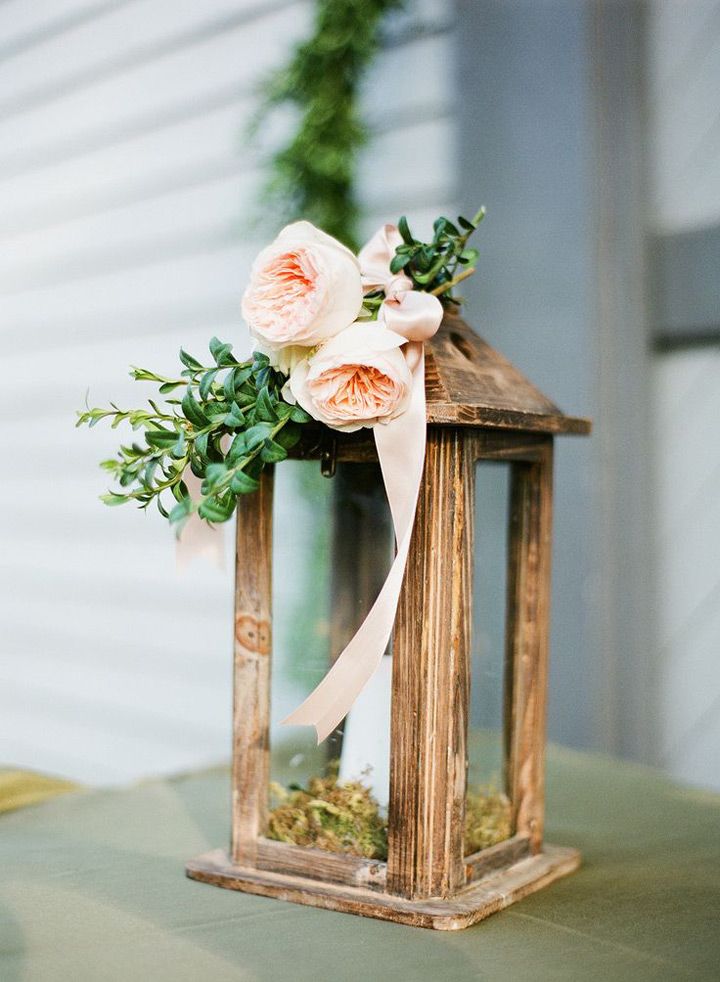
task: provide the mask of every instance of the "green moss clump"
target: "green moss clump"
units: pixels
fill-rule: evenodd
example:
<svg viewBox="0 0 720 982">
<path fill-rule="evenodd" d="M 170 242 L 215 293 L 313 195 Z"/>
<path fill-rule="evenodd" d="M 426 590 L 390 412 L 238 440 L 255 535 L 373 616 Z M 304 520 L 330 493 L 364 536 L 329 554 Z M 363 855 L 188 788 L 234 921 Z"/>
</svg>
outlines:
<svg viewBox="0 0 720 982">
<path fill-rule="evenodd" d="M 511 809 L 510 802 L 506 795 L 490 786 L 473 789 L 468 789 L 466 800 L 465 833 L 465 854 L 469 855 L 505 840 L 511 836 Z"/>
<path fill-rule="evenodd" d="M 330 776 L 311 778 L 307 788 L 295 787 L 287 790 L 273 783 L 272 792 L 277 803 L 268 815 L 268 838 L 329 851 L 383 860 L 387 858 L 387 827 L 380 814 L 379 807 L 370 790 L 357 781 L 339 783 L 336 774 Z"/>
<path fill-rule="evenodd" d="M 387 859 L 387 828 L 377 802 L 368 788 L 356 781 L 339 782 L 336 771 L 329 776 L 310 778 L 307 788 L 294 786 L 287 790 L 276 784 L 271 785 L 274 802 L 268 821 L 268 838 L 303 846 L 379 860 Z M 511 807 L 508 797 L 491 786 L 481 786 L 467 793 L 465 827 L 465 854 L 470 855 L 511 837 Z"/>
</svg>

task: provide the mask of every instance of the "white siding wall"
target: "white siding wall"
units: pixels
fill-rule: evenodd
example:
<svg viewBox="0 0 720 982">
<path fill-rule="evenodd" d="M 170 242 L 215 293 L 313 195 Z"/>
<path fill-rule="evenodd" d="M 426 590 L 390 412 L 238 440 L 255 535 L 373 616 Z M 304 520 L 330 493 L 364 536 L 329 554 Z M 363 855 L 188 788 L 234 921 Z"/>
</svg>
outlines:
<svg viewBox="0 0 720 982">
<path fill-rule="evenodd" d="M 136 401 L 141 388 L 125 376 L 129 363 L 171 370 L 179 344 L 200 353 L 213 332 L 248 347 L 237 301 L 259 238 L 247 231 L 261 177 L 257 159 L 242 137 L 259 75 L 280 62 L 310 23 L 310 3 L 294 0 L 5 0 L 0 6 L 0 298 L 2 480 L 0 487 L 0 762 L 107 784 L 225 759 L 229 747 L 231 563 L 225 573 L 201 564 L 178 576 L 171 536 L 159 516 L 103 507 L 96 499 L 106 486 L 96 462 L 115 451 L 117 432 L 73 430 L 74 416 L 89 386 L 91 403 Z M 455 203 L 449 9 L 439 0 L 419 0 L 394 23 L 396 41 L 381 56 L 367 84 L 366 103 L 377 133 L 362 162 L 361 185 L 369 229 L 404 210 L 423 224 Z M 428 87 L 401 84 L 421 70 L 433 81 Z"/>
<path fill-rule="evenodd" d="M 660 762 L 676 777 L 720 790 L 720 417 L 720 350 L 717 346 L 657 355 L 654 367 L 655 386 L 659 587 L 658 618 L 662 685 Z M 650 65 L 649 94 L 652 113 L 653 219 L 656 231 L 672 232 L 720 224 L 720 2 L 716 0 L 655 0 L 651 7 L 649 43 Z"/>
</svg>

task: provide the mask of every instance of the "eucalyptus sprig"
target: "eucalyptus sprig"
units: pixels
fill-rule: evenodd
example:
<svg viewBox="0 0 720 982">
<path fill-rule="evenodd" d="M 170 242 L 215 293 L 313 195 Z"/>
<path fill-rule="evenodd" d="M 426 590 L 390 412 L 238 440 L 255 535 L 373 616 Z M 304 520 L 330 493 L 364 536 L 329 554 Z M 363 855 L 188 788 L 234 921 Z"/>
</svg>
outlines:
<svg viewBox="0 0 720 982">
<path fill-rule="evenodd" d="M 126 422 L 136 431 L 143 430 L 143 439 L 120 447 L 117 457 L 105 461 L 100 465 L 117 480 L 120 489 L 101 496 L 104 503 L 113 506 L 134 501 L 145 510 L 153 501 L 162 515 L 179 529 L 194 512 L 210 522 L 226 522 L 235 510 L 237 495 L 257 490 L 259 476 L 266 464 L 282 461 L 300 438 L 302 425 L 310 421 L 310 416 L 298 406 L 287 403 L 280 393 L 286 377 L 272 368 L 266 355 L 256 351 L 250 360 L 240 362 L 232 355 L 232 346 L 213 337 L 209 346 L 213 364 L 204 365 L 182 349 L 179 355 L 183 368 L 178 377 L 167 377 L 142 368 L 131 368 L 131 378 L 157 384 L 165 405 L 148 399 L 149 409 L 124 410 L 113 404 L 108 408 L 88 408 L 78 414 L 77 426 L 93 426 L 102 420 L 110 420 L 113 429 Z M 202 481 L 200 499 L 193 499 L 183 478 L 187 468 Z M 181 391 L 181 398 L 172 395 Z"/>
</svg>

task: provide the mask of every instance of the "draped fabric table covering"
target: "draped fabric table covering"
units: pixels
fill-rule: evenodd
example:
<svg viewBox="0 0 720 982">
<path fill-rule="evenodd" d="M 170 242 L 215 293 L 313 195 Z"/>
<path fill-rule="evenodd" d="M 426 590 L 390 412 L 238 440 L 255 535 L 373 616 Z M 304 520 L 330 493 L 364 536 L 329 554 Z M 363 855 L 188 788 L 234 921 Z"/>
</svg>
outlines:
<svg viewBox="0 0 720 982">
<path fill-rule="evenodd" d="M 225 769 L 139 785 L 129 790 L 73 793 L 0 817 L 0 979 L 4 982 L 122 982 L 132 979 L 181 982 L 253 980 L 264 982 L 349 982 L 372 979 L 534 982 L 717 980 L 720 976 L 720 797 L 682 788 L 638 766 L 550 747 L 548 763 L 548 834 L 553 842 L 580 847 L 585 862 L 581 871 L 463 933 L 432 932 L 211 888 L 184 878 L 185 858 L 222 843 L 228 824 L 228 777 Z"/>
</svg>

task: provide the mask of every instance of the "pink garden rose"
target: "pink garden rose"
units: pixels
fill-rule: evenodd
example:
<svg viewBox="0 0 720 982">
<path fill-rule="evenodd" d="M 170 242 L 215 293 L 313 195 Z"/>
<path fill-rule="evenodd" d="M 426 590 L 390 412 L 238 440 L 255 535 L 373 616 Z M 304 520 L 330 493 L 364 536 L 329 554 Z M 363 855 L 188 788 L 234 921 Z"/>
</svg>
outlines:
<svg viewBox="0 0 720 982">
<path fill-rule="evenodd" d="M 261 251 L 253 264 L 250 282 L 242 299 L 242 312 L 252 334 L 268 352 L 290 345 L 311 347 L 332 337 L 354 322 L 364 301 L 359 261 L 348 249 L 335 239 L 305 221 L 299 221 L 285 227 L 270 246 Z"/>
<path fill-rule="evenodd" d="M 406 339 L 378 322 L 357 322 L 338 334 L 309 356 L 295 365 L 284 390 L 285 397 L 290 401 L 296 401 L 315 419 L 335 429 L 348 432 L 390 421 L 406 409 L 411 395 L 412 374 L 401 347 Z"/>
</svg>

